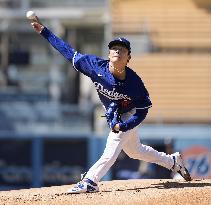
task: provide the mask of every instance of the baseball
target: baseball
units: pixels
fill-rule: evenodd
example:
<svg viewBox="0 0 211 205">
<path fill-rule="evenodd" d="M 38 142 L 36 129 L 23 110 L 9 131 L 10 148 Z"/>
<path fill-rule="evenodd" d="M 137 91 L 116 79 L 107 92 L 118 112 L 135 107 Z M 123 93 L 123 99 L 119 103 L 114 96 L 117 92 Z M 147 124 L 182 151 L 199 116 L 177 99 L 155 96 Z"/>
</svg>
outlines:
<svg viewBox="0 0 211 205">
<path fill-rule="evenodd" d="M 35 18 L 36 16 L 35 12 L 33 11 L 29 11 L 26 13 L 26 17 L 31 20 Z"/>
</svg>

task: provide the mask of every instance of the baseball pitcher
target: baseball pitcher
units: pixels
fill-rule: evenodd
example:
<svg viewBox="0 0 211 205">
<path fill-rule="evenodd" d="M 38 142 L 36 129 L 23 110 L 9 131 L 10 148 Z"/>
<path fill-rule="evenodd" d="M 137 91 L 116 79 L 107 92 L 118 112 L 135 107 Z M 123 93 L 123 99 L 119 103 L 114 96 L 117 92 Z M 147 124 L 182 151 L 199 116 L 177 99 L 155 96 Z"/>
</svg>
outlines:
<svg viewBox="0 0 211 205">
<path fill-rule="evenodd" d="M 69 193 L 74 193 L 95 192 L 99 191 L 98 183 L 114 163 L 122 150 L 130 157 L 134 159 L 144 160 L 145 162 L 155 163 L 175 172 L 177 172 L 187 181 L 192 180 L 185 166 L 179 152 L 169 155 L 165 153 L 156 151 L 156 150 L 149 146 L 144 145 L 140 142 L 137 130 L 137 126 L 146 118 L 149 109 L 152 105 L 148 92 L 139 76 L 130 68 L 127 65 L 131 58 L 131 49 L 130 42 L 126 39 L 121 37 L 113 40 L 108 44 L 108 60 L 103 59 L 94 55 L 84 55 L 72 48 L 72 46 L 55 35 L 37 19 L 31 23 L 32 27 L 68 60 L 72 63 L 74 68 L 90 78 L 94 84 L 100 99 L 105 109 L 105 114 L 110 130 L 104 152 L 100 158 L 82 177 L 81 181 L 67 191 Z"/>
</svg>

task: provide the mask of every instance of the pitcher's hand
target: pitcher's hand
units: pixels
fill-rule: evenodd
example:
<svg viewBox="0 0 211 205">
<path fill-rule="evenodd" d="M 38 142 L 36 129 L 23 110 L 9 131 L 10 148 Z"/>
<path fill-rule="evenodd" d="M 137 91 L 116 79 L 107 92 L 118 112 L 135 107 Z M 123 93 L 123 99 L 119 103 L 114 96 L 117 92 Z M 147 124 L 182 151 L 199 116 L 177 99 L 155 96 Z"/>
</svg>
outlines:
<svg viewBox="0 0 211 205">
<path fill-rule="evenodd" d="M 44 28 L 44 27 L 39 21 L 35 21 L 31 23 L 32 26 L 36 32 L 40 34 Z"/>
</svg>

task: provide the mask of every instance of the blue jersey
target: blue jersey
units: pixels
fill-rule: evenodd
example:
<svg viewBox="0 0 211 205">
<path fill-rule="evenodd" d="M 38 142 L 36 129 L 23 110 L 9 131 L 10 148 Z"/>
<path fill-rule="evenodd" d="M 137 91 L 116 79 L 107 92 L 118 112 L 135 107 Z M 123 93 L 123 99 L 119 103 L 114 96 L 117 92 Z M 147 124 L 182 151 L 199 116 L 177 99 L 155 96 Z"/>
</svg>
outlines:
<svg viewBox="0 0 211 205">
<path fill-rule="evenodd" d="M 151 107 L 151 102 L 149 98 L 149 95 L 140 77 L 132 70 L 128 67 L 126 67 L 126 79 L 122 80 L 117 79 L 109 70 L 109 60 L 104 60 L 98 57 L 91 55 L 86 55 L 76 54 L 73 59 L 73 64 L 75 68 L 89 77 L 90 77 L 93 82 L 98 93 L 100 99 L 103 104 L 106 108 L 109 106 L 112 101 L 116 101 L 120 105 L 120 109 L 123 113 L 128 111 L 134 108 L 142 109 L 146 109 Z"/>
<path fill-rule="evenodd" d="M 136 110 L 146 110 L 152 106 L 147 89 L 146 89 L 142 80 L 133 70 L 126 66 L 126 79 L 122 80 L 117 79 L 109 70 L 109 61 L 98 57 L 94 55 L 84 55 L 78 52 L 70 46 L 72 45 L 65 42 L 61 39 L 56 36 L 49 30 L 45 27 L 41 33 L 41 35 L 49 41 L 51 45 L 55 48 L 67 59 L 72 62 L 74 68 L 90 78 L 94 84 L 97 91 L 100 99 L 105 108 L 107 109 L 111 102 L 117 102 L 120 107 L 121 112 L 124 113 L 136 108 Z M 140 123 L 140 120 L 137 120 L 135 124 L 133 119 L 132 121 L 133 127 Z M 136 115 L 137 119 L 141 119 L 139 115 Z M 147 113 L 144 111 L 144 115 Z"/>
</svg>

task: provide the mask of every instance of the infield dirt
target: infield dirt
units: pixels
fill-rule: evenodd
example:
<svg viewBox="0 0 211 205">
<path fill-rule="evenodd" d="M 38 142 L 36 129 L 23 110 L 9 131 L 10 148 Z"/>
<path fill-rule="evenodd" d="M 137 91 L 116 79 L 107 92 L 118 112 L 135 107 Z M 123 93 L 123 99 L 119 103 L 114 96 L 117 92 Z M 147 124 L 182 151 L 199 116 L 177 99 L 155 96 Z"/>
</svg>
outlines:
<svg viewBox="0 0 211 205">
<path fill-rule="evenodd" d="M 185 182 L 181 180 L 162 179 L 162 180 L 157 179 L 155 180 L 150 179 L 144 180 L 130 180 L 102 181 L 100 184 L 100 192 L 96 193 L 82 194 L 67 194 L 67 189 L 73 186 L 73 185 L 56 186 L 39 188 L 5 191 L 0 191 L 0 205 L 78 205 L 82 204 L 84 205 L 88 204 L 97 205 L 122 205 L 126 204 L 133 205 L 180 205 L 178 204 L 187 205 L 211 205 L 211 180 L 194 180 L 190 182 Z"/>
</svg>

